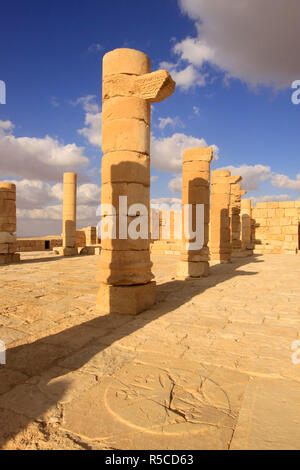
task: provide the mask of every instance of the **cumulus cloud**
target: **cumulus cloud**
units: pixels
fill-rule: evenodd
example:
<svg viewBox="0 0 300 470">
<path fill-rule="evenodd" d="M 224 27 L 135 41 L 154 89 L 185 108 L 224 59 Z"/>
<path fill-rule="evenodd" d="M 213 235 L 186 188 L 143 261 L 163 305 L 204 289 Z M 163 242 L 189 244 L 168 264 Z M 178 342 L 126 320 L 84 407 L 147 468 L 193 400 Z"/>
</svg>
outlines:
<svg viewBox="0 0 300 470">
<path fill-rule="evenodd" d="M 17 190 L 17 208 L 31 211 L 40 210 L 53 211 L 51 204 L 58 201 L 63 202 L 63 184 L 59 183 L 52 185 L 43 181 L 23 179 L 24 180 L 9 180 L 9 182 L 16 184 Z M 95 206 L 99 204 L 100 200 L 100 187 L 95 184 L 89 183 L 79 185 L 77 189 L 77 202 L 79 206 L 84 205 Z"/>
<path fill-rule="evenodd" d="M 182 169 L 182 151 L 191 147 L 203 147 L 208 145 L 203 138 L 199 139 L 192 136 L 185 135 L 184 133 L 175 133 L 169 137 L 157 138 L 152 135 L 151 142 L 151 153 L 152 165 L 156 168 L 160 170 L 175 172 L 180 172 Z M 214 158 L 218 160 L 218 152 L 219 150 L 217 146 L 213 145 L 214 151 Z"/>
<path fill-rule="evenodd" d="M 239 175 L 243 177 L 242 184 L 243 188 L 247 190 L 257 190 L 259 187 L 259 183 L 270 179 L 272 175 L 271 167 L 258 164 L 253 166 L 249 165 L 242 165 L 238 167 L 232 166 L 227 166 L 222 169 L 230 170 L 232 175 Z"/>
<path fill-rule="evenodd" d="M 175 118 L 170 117 L 164 118 L 159 117 L 158 119 L 159 123 L 158 127 L 162 130 L 163 130 L 168 126 L 173 127 L 171 128 L 179 127 L 183 128 L 185 127 L 178 116 L 173 117 Z"/>
<path fill-rule="evenodd" d="M 183 176 L 179 175 L 170 180 L 168 184 L 169 189 L 174 193 L 181 193 L 182 189 L 182 177 Z"/>
<path fill-rule="evenodd" d="M 83 147 L 79 147 L 74 143 L 65 145 L 60 141 L 49 136 L 43 138 L 25 137 L 15 137 L 13 134 L 14 126 L 11 121 L 0 121 L 0 178 L 17 177 L 47 181 L 59 181 L 63 172 L 69 170 L 76 170 L 89 163 L 88 158 L 84 156 Z"/>
<path fill-rule="evenodd" d="M 194 67 L 199 74 L 203 65 L 208 62 L 226 72 L 228 77 L 235 77 L 255 86 L 261 84 L 272 85 L 278 88 L 289 87 L 292 81 L 300 77 L 300 64 L 298 58 L 298 46 L 300 38 L 299 18 L 300 14 L 300 0 L 263 0 L 242 0 L 238 2 L 233 0 L 179 0 L 180 9 L 194 20 L 197 31 L 197 37 L 188 37 L 174 45 L 174 52 L 178 55 L 181 62 Z"/>
<path fill-rule="evenodd" d="M 77 131 L 79 134 L 84 136 L 90 144 L 101 148 L 102 124 L 102 113 L 100 112 L 98 104 L 96 102 L 96 97 L 93 95 L 83 96 L 79 98 L 71 104 L 76 105 L 81 105 L 86 113 L 85 116 L 85 126 Z"/>
<path fill-rule="evenodd" d="M 268 195 L 256 197 L 250 197 L 251 200 L 254 205 L 258 203 L 259 202 L 271 202 L 284 201 L 288 201 L 292 200 L 291 196 L 287 194 L 283 194 L 279 195 Z"/>
<path fill-rule="evenodd" d="M 275 174 L 272 176 L 272 180 L 271 182 L 273 186 L 278 188 L 285 189 L 289 189 L 293 190 L 300 191 L 300 173 L 296 175 L 296 179 L 295 180 L 291 179 L 287 176 L 282 174 Z"/>
<path fill-rule="evenodd" d="M 159 209 L 164 210 L 162 209 L 177 210 L 181 210 L 182 203 L 181 199 L 177 198 L 163 197 L 161 198 L 157 198 L 151 199 L 151 207 L 155 209 Z"/>
<path fill-rule="evenodd" d="M 17 209 L 17 217 L 25 219 L 51 220 L 57 220 L 62 221 L 62 205 L 60 204 L 58 205 L 52 205 L 45 207 L 41 209 Z M 77 220 L 80 221 L 88 220 L 92 218 L 97 219 L 95 207 L 87 205 L 77 205 Z"/>
<path fill-rule="evenodd" d="M 167 69 L 176 83 L 176 86 L 185 91 L 189 90 L 191 88 L 198 86 L 204 86 L 206 83 L 206 78 L 205 74 L 200 73 L 194 66 L 190 64 L 191 65 L 182 66 L 182 63 L 180 61 L 175 63 L 165 62 L 160 62 L 160 68 Z"/>
</svg>

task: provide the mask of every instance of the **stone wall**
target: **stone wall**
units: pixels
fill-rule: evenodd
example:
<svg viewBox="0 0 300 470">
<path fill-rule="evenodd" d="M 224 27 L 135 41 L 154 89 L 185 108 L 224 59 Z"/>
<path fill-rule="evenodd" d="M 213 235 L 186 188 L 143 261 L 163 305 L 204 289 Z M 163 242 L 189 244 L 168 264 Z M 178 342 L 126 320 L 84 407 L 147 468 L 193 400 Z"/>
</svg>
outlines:
<svg viewBox="0 0 300 470">
<path fill-rule="evenodd" d="M 254 254 L 279 254 L 283 253 L 290 254 L 296 254 L 299 250 L 299 235 L 300 213 L 300 201 L 271 202 L 259 203 L 252 209 L 253 229 L 255 248 Z"/>
<path fill-rule="evenodd" d="M 53 238 L 43 237 L 41 238 L 18 238 L 16 242 L 16 252 L 23 252 L 44 251 L 53 250 L 53 248 L 62 246 L 62 237 Z"/>
</svg>

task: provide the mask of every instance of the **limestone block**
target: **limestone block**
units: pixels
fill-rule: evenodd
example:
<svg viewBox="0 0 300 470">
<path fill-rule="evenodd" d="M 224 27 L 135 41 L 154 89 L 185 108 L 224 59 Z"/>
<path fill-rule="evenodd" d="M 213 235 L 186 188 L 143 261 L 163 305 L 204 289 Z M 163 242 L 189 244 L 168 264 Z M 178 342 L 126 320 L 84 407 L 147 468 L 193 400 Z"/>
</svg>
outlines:
<svg viewBox="0 0 300 470">
<path fill-rule="evenodd" d="M 298 226 L 283 226 L 282 229 L 282 233 L 287 234 L 294 235 L 298 234 Z"/>
<path fill-rule="evenodd" d="M 117 214 L 122 213 L 127 215 L 129 207 L 133 204 L 139 203 L 149 208 L 150 204 L 150 188 L 138 183 L 106 183 L 102 184 L 101 199 L 101 204 L 108 204 L 112 205 L 115 209 Z M 119 207 L 119 196 L 127 196 L 127 208 Z M 112 215 L 111 213 L 106 215 Z M 107 214 L 105 212 L 103 215 Z"/>
<path fill-rule="evenodd" d="M 192 278 L 207 277 L 209 274 L 209 265 L 208 261 L 195 262 L 189 261 L 180 261 L 177 265 L 177 277 L 180 278 L 186 279 L 187 278 Z"/>
<path fill-rule="evenodd" d="M 151 308 L 154 304 L 156 299 L 156 283 L 153 281 L 143 285 L 121 286 L 114 286 L 101 283 L 100 288 L 97 294 L 97 309 L 106 313 L 111 313 L 132 315 L 136 315 L 147 309 Z"/>
<path fill-rule="evenodd" d="M 183 155 L 183 163 L 189 162 L 204 161 L 211 162 L 213 158 L 213 148 L 211 147 L 199 147 L 197 148 L 191 148 L 184 150 Z"/>
<path fill-rule="evenodd" d="M 276 210 L 275 208 L 275 213 L 276 217 L 283 217 L 285 216 L 285 212 L 284 208 L 277 208 Z"/>
<path fill-rule="evenodd" d="M 5 232 L 0 232 L 0 244 L 3 243 L 15 243 L 16 241 L 16 236 L 11 233 Z"/>
<path fill-rule="evenodd" d="M 216 185 L 214 185 L 213 191 L 214 195 L 218 194 L 225 195 L 230 195 L 230 189 L 231 185 L 227 183 L 220 183 Z M 224 195 L 223 198 L 222 200 L 224 200 Z M 221 198 L 218 199 L 221 200 Z"/>
<path fill-rule="evenodd" d="M 285 216 L 288 217 L 297 217 L 298 213 L 298 212 L 297 208 L 289 208 L 285 209 Z"/>
<path fill-rule="evenodd" d="M 228 170 L 214 170 L 212 174 L 212 183 L 223 182 L 224 178 L 230 177 L 231 175 L 230 171 Z"/>
<path fill-rule="evenodd" d="M 210 199 L 209 195 L 209 191 L 208 187 L 201 186 L 196 188 L 192 187 L 191 188 L 184 186 L 182 189 L 182 200 L 183 204 L 202 204 L 207 205 L 207 211 L 209 214 L 209 207 L 208 207 Z"/>
<path fill-rule="evenodd" d="M 295 206 L 295 201 L 281 201 L 278 203 L 267 203 L 270 204 L 277 204 L 277 207 L 284 208 L 294 208 Z"/>
<path fill-rule="evenodd" d="M 162 101 L 171 96 L 175 89 L 176 84 L 173 80 L 169 73 L 165 70 L 159 70 L 157 71 L 140 76 L 136 77 L 136 83 L 138 91 L 138 96 L 146 100 L 157 103 Z"/>
<path fill-rule="evenodd" d="M 136 96 L 136 89 L 135 76 L 131 75 L 115 75 L 107 77 L 103 80 L 103 87 L 102 91 L 103 95 L 103 103 L 111 100 L 119 96 L 128 98 Z"/>
<path fill-rule="evenodd" d="M 7 244 L 3 243 L 0 243 L 0 254 L 8 254 L 9 252 L 8 247 L 10 246 L 6 243 Z"/>
<path fill-rule="evenodd" d="M 291 218 L 289 217 L 280 217 L 279 224 L 281 226 L 287 225 L 285 226 L 287 226 L 291 224 Z"/>
<path fill-rule="evenodd" d="M 145 121 L 150 126 L 150 103 L 138 97 L 133 96 L 129 97 L 117 96 L 113 98 L 105 101 L 104 101 L 102 109 L 102 119 L 106 121 L 114 119 L 136 119 Z"/>
<path fill-rule="evenodd" d="M 0 254 L 0 265 L 4 265 L 13 263 L 21 261 L 20 260 L 20 255 L 18 254 Z"/>
<path fill-rule="evenodd" d="M 106 153 L 102 158 L 102 184 L 109 183 L 140 183 L 146 186 L 150 186 L 150 156 L 136 152 L 117 152 Z"/>
<path fill-rule="evenodd" d="M 14 218 L 9 217 L 4 217 L 0 216 L 0 232 L 5 232 L 12 233 L 16 232 L 16 219 Z"/>
<path fill-rule="evenodd" d="M 147 55 L 140 51 L 132 49 L 120 48 L 121 49 L 116 49 L 105 54 L 103 58 L 103 78 L 109 75 L 116 74 L 123 74 L 142 75 L 147 73 L 150 71 L 151 65 L 149 57 Z"/>
<path fill-rule="evenodd" d="M 131 223 L 140 221 L 144 227 L 148 227 L 147 232 L 148 239 L 138 238 L 140 239 L 133 239 L 129 237 L 129 234 L 127 239 L 120 239 L 120 223 L 119 216 L 114 217 L 112 216 L 105 216 L 102 223 L 106 233 L 108 232 L 108 228 L 112 227 L 114 223 L 116 238 L 112 238 L 112 233 L 109 234 L 109 238 L 105 238 L 104 234 L 101 234 L 101 245 L 104 250 L 116 250 L 121 251 L 138 250 L 148 250 L 150 242 L 149 223 L 148 217 L 143 218 L 131 217 L 125 215 L 124 224 L 128 235 L 128 229 Z M 139 225 L 136 229 L 137 231 L 141 231 L 141 227 Z"/>
<path fill-rule="evenodd" d="M 0 198 L 0 212 L 2 216 L 12 217 L 16 217 L 16 202 L 13 200 L 5 199 L 1 199 L 1 196 Z"/>
<path fill-rule="evenodd" d="M 182 186 L 189 187 L 193 186 L 194 187 L 199 187 L 203 186 L 209 188 L 210 172 L 206 171 L 197 171 L 197 173 L 196 173 L 192 171 L 187 172 L 184 167 L 183 169 L 182 180 Z"/>
<path fill-rule="evenodd" d="M 203 173 L 208 174 L 206 173 L 210 174 L 210 161 L 206 160 L 202 161 L 203 160 L 196 160 L 194 161 L 187 161 L 183 163 L 183 173 L 189 173 L 193 174 L 197 177 L 199 172 L 200 176 Z M 205 180 L 207 180 L 206 177 Z"/>
<path fill-rule="evenodd" d="M 119 119 L 115 120 L 104 121 L 102 129 L 102 148 L 104 153 L 115 151 L 131 151 L 150 154 L 150 136 L 149 127 L 145 122 L 134 119 Z"/>
<path fill-rule="evenodd" d="M 97 279 L 101 282 L 116 285 L 123 285 L 144 284 L 149 282 L 153 279 L 153 275 L 151 271 L 152 263 L 150 259 L 150 254 L 148 250 L 142 251 L 111 251 L 102 249 L 101 251 L 99 264 L 100 270 Z"/>
<path fill-rule="evenodd" d="M 56 247 L 53 251 L 57 254 L 68 257 L 69 256 L 77 256 L 78 254 L 78 249 L 74 247 Z"/>
</svg>

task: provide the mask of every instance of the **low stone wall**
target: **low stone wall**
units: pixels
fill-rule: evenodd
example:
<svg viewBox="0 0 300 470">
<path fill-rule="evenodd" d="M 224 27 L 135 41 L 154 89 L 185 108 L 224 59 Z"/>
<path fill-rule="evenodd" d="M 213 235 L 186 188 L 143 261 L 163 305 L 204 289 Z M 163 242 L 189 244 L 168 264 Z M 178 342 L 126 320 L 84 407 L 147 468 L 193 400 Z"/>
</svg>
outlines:
<svg viewBox="0 0 300 470">
<path fill-rule="evenodd" d="M 18 238 L 16 242 L 16 252 L 23 252 L 44 251 L 53 250 L 53 248 L 62 246 L 62 238 L 59 237 L 55 238 L 42 237 L 40 238 Z"/>
<path fill-rule="evenodd" d="M 299 235 L 300 213 L 300 201 L 285 201 L 283 202 L 273 202 L 259 203 L 252 209 L 252 213 L 255 249 L 254 253 L 259 254 L 296 254 L 299 250 Z"/>
</svg>

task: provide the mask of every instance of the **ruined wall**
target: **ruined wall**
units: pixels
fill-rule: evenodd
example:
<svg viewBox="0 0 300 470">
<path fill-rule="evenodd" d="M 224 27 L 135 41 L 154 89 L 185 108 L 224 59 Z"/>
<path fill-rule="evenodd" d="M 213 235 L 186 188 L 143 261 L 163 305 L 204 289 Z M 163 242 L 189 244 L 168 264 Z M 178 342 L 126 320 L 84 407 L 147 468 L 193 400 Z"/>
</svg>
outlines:
<svg viewBox="0 0 300 470">
<path fill-rule="evenodd" d="M 52 238 L 43 237 L 41 238 L 18 238 L 16 242 L 16 251 L 21 252 L 25 252 L 44 251 L 53 250 L 53 248 L 62 246 L 62 237 Z"/>
<path fill-rule="evenodd" d="M 279 254 L 283 253 L 290 254 L 296 254 L 299 250 L 299 234 L 300 212 L 300 201 L 274 202 L 259 203 L 252 209 L 253 227 L 253 234 L 255 246 L 254 254 Z"/>
<path fill-rule="evenodd" d="M 86 247 L 86 234 L 84 229 L 80 229 L 82 230 L 76 230 L 76 248 Z"/>
<path fill-rule="evenodd" d="M 172 211 L 151 209 L 150 216 L 150 228 L 152 237 L 150 246 L 151 253 L 156 254 L 173 254 L 179 255 L 181 251 L 182 247 L 181 237 L 182 233 L 182 214 L 180 210 Z M 155 212 L 158 214 L 157 219 L 158 224 L 155 231 L 153 224 L 153 219 Z M 152 236 L 156 233 L 156 239 Z"/>
</svg>

